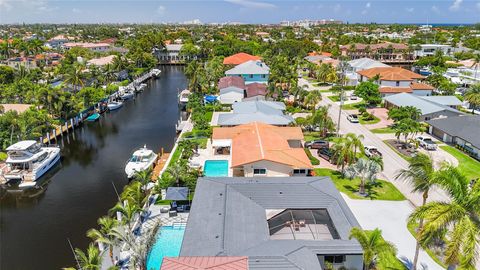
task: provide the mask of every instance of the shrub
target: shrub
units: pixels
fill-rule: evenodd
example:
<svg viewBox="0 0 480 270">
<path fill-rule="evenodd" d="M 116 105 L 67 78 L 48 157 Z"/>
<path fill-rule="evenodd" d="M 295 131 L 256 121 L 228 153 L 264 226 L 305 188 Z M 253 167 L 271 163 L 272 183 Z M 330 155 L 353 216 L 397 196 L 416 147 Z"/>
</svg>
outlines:
<svg viewBox="0 0 480 270">
<path fill-rule="evenodd" d="M 319 165 L 320 163 L 320 162 L 317 158 L 313 156 L 308 148 L 304 148 L 305 152 L 310 160 L 311 164 L 314 165 Z"/>
</svg>

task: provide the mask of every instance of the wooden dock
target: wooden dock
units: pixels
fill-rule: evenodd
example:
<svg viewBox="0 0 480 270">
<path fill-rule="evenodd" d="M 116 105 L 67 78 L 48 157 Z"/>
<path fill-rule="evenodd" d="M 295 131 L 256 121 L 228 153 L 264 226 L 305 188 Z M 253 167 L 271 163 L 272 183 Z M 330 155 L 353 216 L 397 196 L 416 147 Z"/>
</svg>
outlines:
<svg viewBox="0 0 480 270">
<path fill-rule="evenodd" d="M 159 157 L 156 162 L 153 170 L 152 177 L 152 181 L 156 182 L 160 174 L 160 173 L 167 164 L 168 158 L 169 160 L 170 153 L 168 153 L 162 152 L 164 153 L 159 153 Z"/>
<path fill-rule="evenodd" d="M 73 118 L 66 122 L 62 125 L 56 126 L 51 132 L 47 133 L 45 137 L 41 137 L 40 142 L 44 144 L 49 144 L 53 141 L 55 140 L 56 141 L 59 136 L 63 136 L 64 133 L 67 133 L 74 130 L 76 128 L 75 127 L 79 126 L 82 122 L 79 118 Z"/>
</svg>

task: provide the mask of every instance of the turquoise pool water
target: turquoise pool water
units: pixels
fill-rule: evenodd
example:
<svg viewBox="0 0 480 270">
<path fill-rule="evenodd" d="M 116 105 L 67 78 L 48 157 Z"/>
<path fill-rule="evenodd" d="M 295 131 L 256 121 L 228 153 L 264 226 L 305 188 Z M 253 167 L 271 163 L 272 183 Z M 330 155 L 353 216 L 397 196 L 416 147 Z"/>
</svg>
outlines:
<svg viewBox="0 0 480 270">
<path fill-rule="evenodd" d="M 224 177 L 228 176 L 228 161 L 226 160 L 206 160 L 204 166 L 204 172 L 205 176 L 210 177 Z"/>
<path fill-rule="evenodd" d="M 153 269 L 157 270 L 161 268 L 162 259 L 165 257 L 178 257 L 180 253 L 181 246 L 183 239 L 185 228 L 184 226 L 179 227 L 167 226 L 162 226 L 157 235 L 157 239 L 148 257 L 147 262 L 147 269 L 149 270 Z"/>
</svg>

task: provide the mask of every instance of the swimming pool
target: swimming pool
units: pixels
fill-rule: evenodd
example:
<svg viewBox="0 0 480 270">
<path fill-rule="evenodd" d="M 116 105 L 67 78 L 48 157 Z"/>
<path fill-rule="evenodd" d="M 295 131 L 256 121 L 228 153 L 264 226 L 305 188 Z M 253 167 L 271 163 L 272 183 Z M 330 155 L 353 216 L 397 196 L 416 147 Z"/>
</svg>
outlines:
<svg viewBox="0 0 480 270">
<path fill-rule="evenodd" d="M 161 266 L 162 261 L 164 257 L 177 257 L 179 256 L 184 234 L 185 230 L 185 226 L 162 226 L 157 235 L 157 239 L 154 245 L 151 250 L 147 260 L 147 269 L 151 270 L 152 269 L 158 270 Z"/>
<path fill-rule="evenodd" d="M 228 176 L 228 161 L 226 160 L 206 160 L 204 166 L 204 175 L 208 177 L 224 177 Z"/>
</svg>

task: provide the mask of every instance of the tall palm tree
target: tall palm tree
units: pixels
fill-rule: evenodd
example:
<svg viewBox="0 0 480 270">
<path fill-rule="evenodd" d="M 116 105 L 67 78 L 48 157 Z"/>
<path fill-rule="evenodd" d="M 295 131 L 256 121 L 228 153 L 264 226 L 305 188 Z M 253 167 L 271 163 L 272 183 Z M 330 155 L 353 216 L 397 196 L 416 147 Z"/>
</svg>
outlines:
<svg viewBox="0 0 480 270">
<path fill-rule="evenodd" d="M 101 261 L 102 263 L 100 252 L 93 244 L 92 245 L 91 243 L 87 249 L 86 253 L 84 252 L 80 249 L 76 248 L 75 251 L 75 256 L 78 263 L 79 270 L 100 270 L 101 268 Z M 77 268 L 73 268 L 72 267 L 68 268 L 62 268 L 65 270 L 74 270 Z"/>
<path fill-rule="evenodd" d="M 144 188 L 144 185 L 140 182 L 135 180 L 125 187 L 120 196 L 123 201 L 128 201 L 128 203 L 136 206 L 140 208 L 142 207 L 146 200 L 146 188 Z"/>
<path fill-rule="evenodd" d="M 84 78 L 85 76 L 84 71 L 85 67 L 83 65 L 77 64 L 71 69 L 69 71 L 66 75 L 65 73 L 65 78 L 64 83 L 70 84 L 73 85 L 73 89 L 75 93 L 78 91 L 78 87 L 82 86 L 83 88 L 84 84 Z"/>
<path fill-rule="evenodd" d="M 375 181 L 377 175 L 381 169 L 380 165 L 376 162 L 366 158 L 360 158 L 357 162 L 349 166 L 345 171 L 345 175 L 350 178 L 360 177 L 359 193 L 365 196 L 365 186 L 367 181 Z"/>
<path fill-rule="evenodd" d="M 142 210 L 141 209 L 138 205 L 130 203 L 127 201 L 124 203 L 118 202 L 114 207 L 109 210 L 110 215 L 111 214 L 120 213 L 122 217 L 122 224 L 127 225 L 131 230 L 131 223 L 135 217 L 137 213 L 138 213 Z"/>
<path fill-rule="evenodd" d="M 408 169 L 403 169 L 398 172 L 395 179 L 402 179 L 406 181 L 410 184 L 412 188 L 412 192 L 421 192 L 423 199 L 422 206 L 424 206 L 427 202 L 428 197 L 430 189 L 436 184 L 434 180 L 434 175 L 435 171 L 433 162 L 429 155 L 422 153 L 418 153 L 409 160 L 409 164 Z M 420 243 L 418 235 L 417 237 L 416 248 L 413 262 L 413 266 L 412 270 L 417 270 L 418 257 L 420 248 Z M 418 231 L 421 231 L 423 227 L 423 219 L 419 219 Z"/>
<path fill-rule="evenodd" d="M 364 263 L 363 270 L 376 269 L 375 264 L 377 261 L 379 256 L 386 253 L 396 253 L 396 248 L 393 244 L 383 239 L 381 230 L 377 228 L 371 232 L 367 232 L 357 227 L 355 227 L 351 230 L 349 238 L 351 239 L 354 238 L 359 242 L 362 247 L 363 251 L 363 259 Z"/>
<path fill-rule="evenodd" d="M 321 101 L 322 99 L 321 93 L 317 90 L 313 90 L 315 91 L 310 91 L 306 96 L 304 102 L 307 108 L 312 109 L 314 112 L 319 101 Z"/>
<path fill-rule="evenodd" d="M 475 79 L 477 78 L 479 69 L 480 67 L 480 53 L 478 53 L 474 55 L 473 61 L 475 68 Z"/>
<path fill-rule="evenodd" d="M 134 174 L 134 179 L 138 181 L 144 185 L 146 185 L 151 181 L 152 177 L 152 173 L 153 173 L 152 169 L 147 169 L 149 170 L 139 171 Z"/>
<path fill-rule="evenodd" d="M 362 152 L 364 151 L 364 147 L 362 141 L 364 138 L 364 136 L 362 135 L 357 135 L 353 133 L 349 133 L 345 135 L 345 136 L 347 143 L 350 147 L 353 147 L 354 153 L 355 158 L 356 158 L 357 150 L 361 150 L 359 151 Z"/>
<path fill-rule="evenodd" d="M 449 201 L 438 201 L 430 202 L 415 209 L 409 218 L 409 222 L 416 222 L 420 220 L 424 220 L 424 227 L 418 232 L 421 245 L 428 245 L 434 240 L 440 238 L 445 238 L 447 243 L 444 255 L 444 261 L 451 266 L 472 270 L 476 267 L 477 254 L 479 253 L 480 241 L 480 181 L 477 181 L 472 187 L 469 179 L 462 174 L 457 168 L 449 164 L 443 164 L 440 170 L 435 173 L 434 181 L 447 192 L 451 200 Z"/>
<path fill-rule="evenodd" d="M 100 225 L 100 229 L 91 229 L 87 231 L 87 236 L 92 239 L 96 242 L 107 246 L 109 250 L 109 255 L 113 264 L 115 264 L 113 256 L 113 246 L 117 243 L 117 239 L 111 234 L 113 229 L 118 225 L 117 221 L 110 217 L 106 216 L 98 219 L 98 224 Z"/>
<path fill-rule="evenodd" d="M 322 106 L 317 109 L 313 114 L 311 118 L 313 125 L 319 128 L 320 136 L 321 137 L 323 138 L 327 136 L 327 133 L 335 130 L 335 125 L 333 121 L 329 115 L 328 112 L 330 105 L 328 106 Z"/>
<path fill-rule="evenodd" d="M 471 86 L 469 90 L 465 93 L 465 100 L 467 100 L 472 107 L 472 114 L 473 114 L 475 109 L 480 106 L 480 84 L 476 84 L 476 85 Z"/>
</svg>

